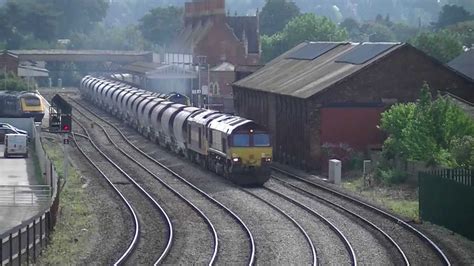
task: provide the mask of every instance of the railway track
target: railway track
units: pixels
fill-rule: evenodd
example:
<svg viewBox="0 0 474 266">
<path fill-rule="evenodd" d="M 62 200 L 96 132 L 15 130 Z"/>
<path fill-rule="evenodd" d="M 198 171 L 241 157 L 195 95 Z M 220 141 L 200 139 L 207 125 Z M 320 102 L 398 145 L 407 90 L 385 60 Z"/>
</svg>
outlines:
<svg viewBox="0 0 474 266">
<path fill-rule="evenodd" d="M 124 171 L 99 148 L 91 138 L 87 129 L 80 123 L 76 119 L 76 123 L 86 134 L 74 133 L 72 134 L 75 145 L 87 160 L 101 175 L 120 197 L 127 207 L 132 217 L 133 222 L 133 236 L 126 249 L 114 263 L 114 265 L 122 264 L 129 260 L 136 253 L 141 253 L 134 259 L 143 263 L 151 262 L 155 265 L 163 261 L 164 258 L 169 252 L 173 238 L 173 227 L 168 215 L 156 201 L 129 175 Z M 166 222 L 168 239 L 164 248 L 162 251 L 156 250 L 156 246 L 161 246 L 157 240 L 150 240 L 150 236 L 155 232 L 155 237 L 161 239 L 163 236 L 161 230 L 156 230 L 156 223 L 154 220 L 157 212 L 151 213 L 155 209 L 161 217 L 162 216 Z M 84 141 L 90 144 L 112 167 L 106 167 L 106 163 L 102 161 L 96 153 L 86 149 L 87 144 Z M 148 202 L 145 206 L 146 210 L 137 208 L 137 201 L 142 201 L 144 200 Z M 145 238 L 148 242 L 139 250 L 139 240 L 145 242 Z M 134 189 L 128 186 L 133 183 Z M 161 254 L 157 259 L 155 254 Z M 151 255 L 156 258 L 150 258 Z M 81 141 L 76 137 L 80 137 Z"/>
<path fill-rule="evenodd" d="M 310 181 L 297 175 L 276 167 L 272 168 L 278 175 L 273 174 L 272 179 L 289 188 L 300 193 L 332 206 L 355 217 L 361 221 L 369 225 L 383 235 L 397 250 L 405 265 L 416 264 L 451 265 L 450 261 L 440 248 L 424 234 L 406 222 L 385 211 L 375 207 L 362 201 L 312 181 Z"/>
<path fill-rule="evenodd" d="M 242 241 L 238 234 L 245 234 L 247 244 L 243 245 L 248 249 L 248 254 L 244 255 L 248 264 L 253 264 L 255 259 L 255 245 L 252 234 L 241 218 L 221 203 L 210 196 L 206 193 L 189 182 L 180 175 L 142 151 L 135 145 L 114 125 L 96 114 L 91 110 L 74 99 L 69 98 L 74 108 L 84 119 L 88 119 L 101 130 L 108 140 L 121 154 L 145 171 L 157 181 L 189 204 L 193 204 L 182 195 L 187 195 L 188 198 L 193 198 L 195 202 L 201 202 L 200 207 L 206 210 L 200 212 L 201 214 L 208 213 L 212 213 L 221 220 L 225 220 L 219 226 L 218 230 L 212 226 L 214 234 L 214 248 L 212 257 L 208 262 L 209 264 L 220 263 L 216 260 L 220 258 L 222 263 L 237 262 L 235 261 L 225 261 L 226 258 L 239 257 L 238 253 L 243 253 L 235 247 L 242 246 Z M 220 231 L 225 232 L 231 235 L 226 235 L 223 239 L 219 238 L 217 234 Z M 175 250 L 175 258 L 179 257 L 183 251 Z M 163 176 L 166 171 L 166 181 L 163 177 L 159 177 L 155 174 L 157 171 Z M 179 263 L 179 260 L 169 260 L 169 262 Z M 237 226 L 241 232 L 235 233 Z M 225 243 L 224 247 L 218 244 L 221 242 Z M 206 219 L 212 224 L 209 218 Z M 199 209 L 196 205 L 195 210 Z"/>
</svg>

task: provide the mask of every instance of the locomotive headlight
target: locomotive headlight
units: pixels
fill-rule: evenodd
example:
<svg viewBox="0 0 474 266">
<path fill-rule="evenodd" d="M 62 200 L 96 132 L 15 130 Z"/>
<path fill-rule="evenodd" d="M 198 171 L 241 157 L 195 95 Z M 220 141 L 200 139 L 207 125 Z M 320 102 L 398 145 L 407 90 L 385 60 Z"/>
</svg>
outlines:
<svg viewBox="0 0 474 266">
<path fill-rule="evenodd" d="M 238 157 L 236 157 L 232 159 L 234 163 L 235 162 L 239 162 L 240 160 L 240 158 Z"/>
<path fill-rule="evenodd" d="M 271 162 L 272 160 L 272 158 L 270 157 L 266 158 L 265 159 L 266 162 Z"/>
</svg>

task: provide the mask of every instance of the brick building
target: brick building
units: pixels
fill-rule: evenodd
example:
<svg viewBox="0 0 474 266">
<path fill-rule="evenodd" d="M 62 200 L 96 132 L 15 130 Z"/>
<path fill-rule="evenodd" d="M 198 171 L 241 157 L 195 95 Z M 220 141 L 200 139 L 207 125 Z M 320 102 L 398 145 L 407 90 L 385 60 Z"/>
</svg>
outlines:
<svg viewBox="0 0 474 266">
<path fill-rule="evenodd" d="M 18 74 L 19 60 L 18 56 L 15 54 L 8 51 L 3 51 L 0 55 L 0 70 L 2 74 L 5 70 L 8 73 L 13 73 L 16 75 Z"/>
<path fill-rule="evenodd" d="M 258 16 L 227 16 L 225 12 L 225 0 L 192 0 L 194 1 L 185 3 L 184 29 L 169 48 L 169 52 L 177 54 L 191 54 L 195 57 L 206 56 L 206 63 L 215 66 L 225 61 L 235 65 L 241 64 L 246 65 L 258 64 L 260 57 L 260 45 Z M 196 57 L 193 62 L 197 62 Z"/>
<path fill-rule="evenodd" d="M 379 123 L 380 113 L 393 103 L 413 101 L 417 99 L 421 86 L 425 80 L 433 90 L 445 91 L 471 102 L 474 100 L 474 84 L 472 80 L 447 67 L 408 44 L 390 43 L 366 43 L 360 44 L 344 43 L 318 42 L 301 44 L 273 60 L 264 67 L 253 74 L 233 84 L 235 109 L 238 115 L 250 118 L 267 127 L 272 133 L 274 152 L 274 158 L 278 161 L 309 169 L 320 169 L 325 166 L 328 154 L 331 149 L 364 151 L 381 145 L 384 137 L 376 127 Z"/>
</svg>

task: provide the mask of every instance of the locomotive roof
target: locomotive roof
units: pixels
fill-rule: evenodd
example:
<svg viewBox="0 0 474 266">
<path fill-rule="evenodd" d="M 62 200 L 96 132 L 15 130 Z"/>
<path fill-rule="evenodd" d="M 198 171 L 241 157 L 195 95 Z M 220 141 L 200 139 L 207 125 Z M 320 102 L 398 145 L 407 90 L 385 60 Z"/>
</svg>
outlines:
<svg viewBox="0 0 474 266">
<path fill-rule="evenodd" d="M 227 134 L 231 134 L 234 130 L 241 126 L 251 123 L 255 123 L 251 120 L 249 120 L 241 117 L 230 115 L 226 115 L 222 116 L 212 120 L 209 124 L 209 128 L 223 132 Z"/>
</svg>

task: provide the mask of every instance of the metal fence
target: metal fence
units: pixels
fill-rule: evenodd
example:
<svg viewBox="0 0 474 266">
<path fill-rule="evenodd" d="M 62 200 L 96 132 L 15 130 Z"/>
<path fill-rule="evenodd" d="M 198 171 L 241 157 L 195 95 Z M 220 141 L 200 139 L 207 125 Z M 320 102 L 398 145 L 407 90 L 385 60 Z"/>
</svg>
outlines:
<svg viewBox="0 0 474 266">
<path fill-rule="evenodd" d="M 59 205 L 59 177 L 52 163 L 45 153 L 38 132 L 40 128 L 34 130 L 34 135 L 35 149 L 39 162 L 44 181 L 48 185 L 30 186 L 0 186 L 0 204 L 12 204 L 20 207 L 23 205 L 28 206 L 29 204 L 42 206 L 46 207 L 36 215 L 0 235 L 1 242 L 0 249 L 0 259 L 1 265 L 18 265 L 34 263 L 38 255 L 41 254 L 42 250 L 47 244 L 50 233 L 56 223 L 56 219 Z"/>
<path fill-rule="evenodd" d="M 446 169 L 427 172 L 419 172 L 419 206 L 420 216 L 422 220 L 426 220 L 445 227 L 474 241 L 474 188 L 473 184 L 474 178 L 474 171 L 462 169 Z"/>
<path fill-rule="evenodd" d="M 0 206 L 49 206 L 51 198 L 51 187 L 48 185 L 0 185 Z"/>
</svg>

